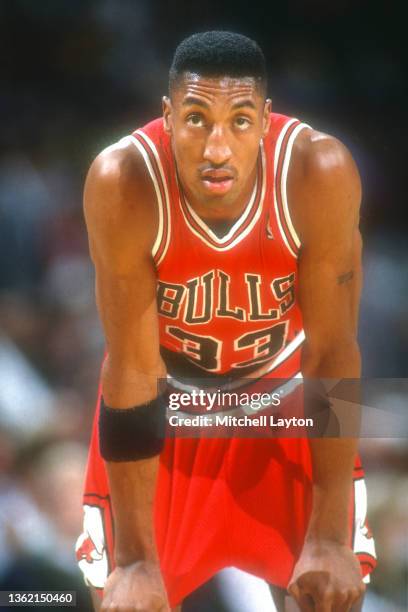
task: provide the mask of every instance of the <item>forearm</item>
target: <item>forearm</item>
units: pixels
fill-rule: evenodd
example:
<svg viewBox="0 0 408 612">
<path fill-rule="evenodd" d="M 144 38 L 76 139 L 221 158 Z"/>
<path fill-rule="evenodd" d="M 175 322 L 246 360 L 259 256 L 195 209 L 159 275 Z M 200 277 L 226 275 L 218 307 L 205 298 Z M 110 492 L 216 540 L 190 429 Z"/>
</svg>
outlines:
<svg viewBox="0 0 408 612">
<path fill-rule="evenodd" d="M 154 534 L 153 511 L 158 463 L 158 456 L 144 460 L 117 463 L 106 462 L 115 524 L 115 561 L 117 565 L 122 566 L 140 560 L 157 560 Z"/>
<path fill-rule="evenodd" d="M 353 425 L 353 437 L 311 437 L 310 445 L 313 473 L 313 496 L 312 511 L 307 534 L 307 538 L 329 539 L 345 544 L 349 538 L 349 506 L 352 487 L 352 475 L 354 463 L 358 448 L 358 427 Z M 328 354 L 326 358 L 304 361 L 304 375 L 309 379 L 322 384 L 321 388 L 330 389 L 339 378 L 358 379 L 360 375 L 360 357 L 358 348 L 355 343 L 343 350 L 339 347 Z M 355 397 L 350 397 L 350 409 L 353 413 L 347 413 L 347 421 L 358 423 L 359 402 L 358 389 L 354 383 L 348 387 Z M 330 404 L 336 415 L 336 400 L 330 396 Z M 340 417 L 340 431 L 346 425 Z M 304 399 L 313 402 L 313 397 Z M 309 408 L 313 413 L 313 405 Z"/>
<path fill-rule="evenodd" d="M 158 456 L 130 461 L 106 461 L 115 525 L 115 560 L 117 565 L 124 566 L 139 560 L 157 561 L 157 556 L 154 538 L 153 510 L 158 464 Z M 133 408 L 154 400 L 158 394 L 158 379 L 165 376 L 165 370 L 160 362 L 155 368 L 150 367 L 145 372 L 141 372 L 142 365 L 134 364 L 132 368 L 123 368 L 108 358 L 103 371 L 102 385 L 105 404 L 112 408 Z"/>
<path fill-rule="evenodd" d="M 358 440 L 349 438 L 315 438 L 310 440 L 310 446 L 313 470 L 313 497 L 312 510 L 306 538 L 330 539 L 342 543 L 347 543 L 349 536 L 349 506 L 352 482 L 352 472 L 358 445 Z"/>
</svg>

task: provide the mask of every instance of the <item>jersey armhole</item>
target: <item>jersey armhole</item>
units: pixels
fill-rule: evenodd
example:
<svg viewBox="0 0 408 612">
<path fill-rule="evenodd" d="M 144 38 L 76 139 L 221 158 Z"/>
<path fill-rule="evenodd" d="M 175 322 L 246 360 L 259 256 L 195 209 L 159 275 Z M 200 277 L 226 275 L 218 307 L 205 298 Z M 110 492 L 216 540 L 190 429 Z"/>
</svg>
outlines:
<svg viewBox="0 0 408 612">
<path fill-rule="evenodd" d="M 153 184 L 156 195 L 159 222 L 156 237 L 152 249 L 152 256 L 157 267 L 162 263 L 168 248 L 170 237 L 170 226 L 171 224 L 168 187 L 159 154 L 156 147 L 150 138 L 142 131 L 142 130 L 138 130 L 128 137 L 138 150 L 142 156 Z"/>
<path fill-rule="evenodd" d="M 312 128 L 308 124 L 299 122 L 297 119 L 292 119 L 285 124 L 277 140 L 275 152 L 274 173 L 275 186 L 274 193 L 274 202 L 277 220 L 283 240 L 288 250 L 293 257 L 297 258 L 301 243 L 300 239 L 295 229 L 290 213 L 288 204 L 287 187 L 287 179 L 294 142 L 298 134 L 305 128 Z"/>
</svg>

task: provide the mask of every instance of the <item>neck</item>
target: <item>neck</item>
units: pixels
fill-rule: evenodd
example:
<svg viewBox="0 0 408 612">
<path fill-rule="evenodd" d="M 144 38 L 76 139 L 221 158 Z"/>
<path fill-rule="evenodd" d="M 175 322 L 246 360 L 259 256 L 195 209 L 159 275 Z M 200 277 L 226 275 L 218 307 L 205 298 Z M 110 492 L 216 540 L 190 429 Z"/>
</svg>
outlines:
<svg viewBox="0 0 408 612">
<path fill-rule="evenodd" d="M 238 218 L 246 207 L 252 194 L 256 182 L 257 172 L 257 162 L 254 168 L 240 193 L 232 199 L 227 196 L 224 198 L 215 198 L 202 200 L 194 196 L 190 189 L 179 180 L 180 187 L 192 209 L 205 221 L 211 223 L 216 223 L 231 222 Z"/>
</svg>

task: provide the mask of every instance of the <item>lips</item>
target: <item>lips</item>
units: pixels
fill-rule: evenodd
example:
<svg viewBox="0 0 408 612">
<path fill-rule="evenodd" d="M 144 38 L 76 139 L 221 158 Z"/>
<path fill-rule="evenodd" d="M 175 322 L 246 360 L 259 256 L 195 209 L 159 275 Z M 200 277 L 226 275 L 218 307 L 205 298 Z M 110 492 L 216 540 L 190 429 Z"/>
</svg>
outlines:
<svg viewBox="0 0 408 612">
<path fill-rule="evenodd" d="M 214 194 L 223 194 L 227 192 L 232 186 L 234 178 L 233 173 L 228 171 L 224 169 L 209 169 L 201 172 L 201 178 L 206 189 L 208 191 Z"/>
<path fill-rule="evenodd" d="M 222 169 L 213 169 L 211 170 L 207 170 L 202 172 L 202 176 L 203 180 L 208 180 L 216 182 L 226 180 L 230 180 L 234 179 L 232 173 Z"/>
</svg>

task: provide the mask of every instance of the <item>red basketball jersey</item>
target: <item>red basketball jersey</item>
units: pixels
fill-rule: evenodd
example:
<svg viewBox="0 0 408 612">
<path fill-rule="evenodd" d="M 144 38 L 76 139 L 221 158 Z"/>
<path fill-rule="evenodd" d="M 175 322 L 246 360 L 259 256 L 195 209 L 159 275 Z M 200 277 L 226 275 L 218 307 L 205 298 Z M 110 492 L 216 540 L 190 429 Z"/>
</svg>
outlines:
<svg viewBox="0 0 408 612">
<path fill-rule="evenodd" d="M 254 371 L 282 378 L 294 375 L 299 371 L 300 347 L 304 338 L 301 313 L 296 300 L 298 238 L 290 218 L 286 195 L 286 180 L 293 142 L 299 132 L 307 126 L 297 120 L 272 113 L 270 130 L 260 147 L 257 165 L 257 179 L 251 196 L 243 212 L 224 237 L 217 236 L 195 212 L 186 199 L 179 185 L 169 136 L 164 132 L 162 119 L 158 119 L 133 133 L 131 140 L 144 157 L 156 191 L 159 207 L 159 229 L 153 251 L 158 273 L 158 306 L 162 352 L 170 373 L 200 376 L 219 376 L 227 373 L 242 376 Z"/>
</svg>

